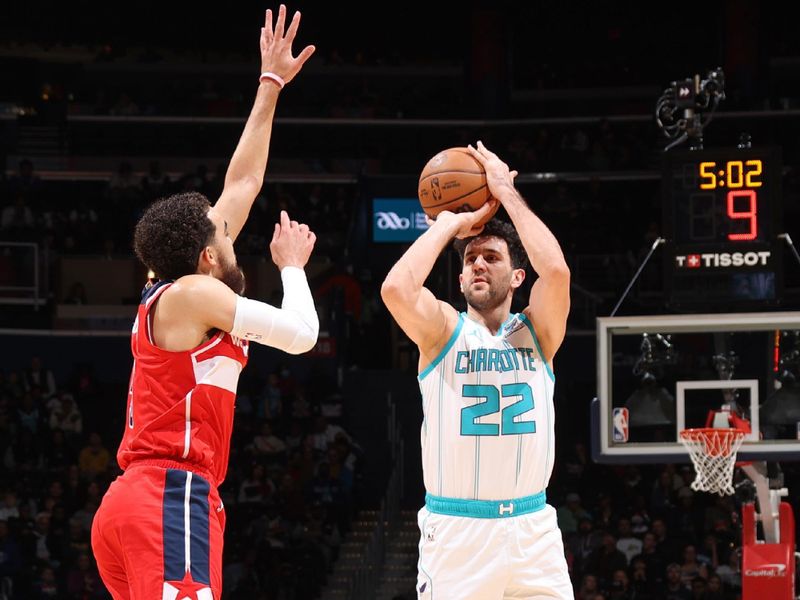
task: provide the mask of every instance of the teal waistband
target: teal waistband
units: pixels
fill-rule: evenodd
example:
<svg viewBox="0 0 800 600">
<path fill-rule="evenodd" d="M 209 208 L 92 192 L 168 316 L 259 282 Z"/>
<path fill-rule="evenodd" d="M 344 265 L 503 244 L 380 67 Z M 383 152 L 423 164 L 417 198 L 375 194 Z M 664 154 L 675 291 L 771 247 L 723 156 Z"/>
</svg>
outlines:
<svg viewBox="0 0 800 600">
<path fill-rule="evenodd" d="M 475 500 L 455 498 L 440 497 L 429 494 L 425 495 L 425 506 L 430 512 L 445 515 L 487 519 L 512 517 L 539 511 L 546 507 L 546 491 L 533 495 L 515 499 L 494 501 L 490 500 Z"/>
</svg>

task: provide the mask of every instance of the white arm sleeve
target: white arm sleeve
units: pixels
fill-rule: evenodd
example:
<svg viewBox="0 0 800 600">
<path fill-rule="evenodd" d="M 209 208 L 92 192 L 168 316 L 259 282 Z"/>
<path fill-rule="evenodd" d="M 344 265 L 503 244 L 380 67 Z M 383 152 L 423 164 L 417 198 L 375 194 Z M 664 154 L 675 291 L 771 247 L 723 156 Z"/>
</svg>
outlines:
<svg viewBox="0 0 800 600">
<path fill-rule="evenodd" d="M 300 354 L 308 351 L 316 344 L 319 331 L 319 321 L 304 270 L 296 267 L 285 267 L 281 272 L 284 294 L 281 309 L 263 302 L 242 297 L 237 298 L 236 310 L 231 335 L 265 345 L 271 346 L 292 354 Z"/>
</svg>

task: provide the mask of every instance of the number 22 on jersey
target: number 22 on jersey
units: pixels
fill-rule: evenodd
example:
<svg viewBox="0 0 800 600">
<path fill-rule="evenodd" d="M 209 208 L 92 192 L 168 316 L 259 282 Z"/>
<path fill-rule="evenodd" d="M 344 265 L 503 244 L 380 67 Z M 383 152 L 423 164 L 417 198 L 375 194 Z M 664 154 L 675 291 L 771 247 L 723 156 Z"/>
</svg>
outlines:
<svg viewBox="0 0 800 600">
<path fill-rule="evenodd" d="M 536 426 L 535 421 L 514 421 L 515 417 L 534 409 L 534 402 L 531 387 L 526 383 L 502 384 L 499 390 L 496 385 L 462 385 L 462 394 L 463 398 L 473 398 L 484 399 L 477 403 L 463 408 L 461 412 L 461 435 L 468 436 L 486 436 L 531 434 L 536 432 Z M 501 423 L 478 423 L 475 419 L 497 413 L 501 411 Z M 520 397 L 517 401 L 507 406 L 500 411 L 500 397 L 507 398 Z"/>
</svg>

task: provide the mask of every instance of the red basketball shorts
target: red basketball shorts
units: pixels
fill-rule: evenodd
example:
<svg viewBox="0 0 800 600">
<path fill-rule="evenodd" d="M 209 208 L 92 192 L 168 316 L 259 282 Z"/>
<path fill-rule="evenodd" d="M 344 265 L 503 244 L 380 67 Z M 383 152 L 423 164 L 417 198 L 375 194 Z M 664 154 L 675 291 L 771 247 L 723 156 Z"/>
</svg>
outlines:
<svg viewBox="0 0 800 600">
<path fill-rule="evenodd" d="M 115 599 L 154 600 L 180 600 L 186 597 L 199 600 L 219 599 L 221 595 L 224 512 L 217 490 L 203 477 L 189 471 L 151 466 L 136 465 L 131 467 L 111 484 L 94 518 L 91 539 L 93 551 L 102 580 Z"/>
</svg>

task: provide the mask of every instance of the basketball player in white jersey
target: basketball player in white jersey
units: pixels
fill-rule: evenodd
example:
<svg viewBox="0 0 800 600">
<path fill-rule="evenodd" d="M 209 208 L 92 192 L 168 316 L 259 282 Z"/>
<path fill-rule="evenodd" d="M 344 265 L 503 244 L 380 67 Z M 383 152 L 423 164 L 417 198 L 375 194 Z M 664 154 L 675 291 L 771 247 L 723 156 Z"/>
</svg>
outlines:
<svg viewBox="0 0 800 600">
<path fill-rule="evenodd" d="M 419 513 L 420 534 L 417 590 L 418 598 L 441 600 L 500 600 L 505 598 L 568 599 L 574 598 L 554 509 L 546 503 L 546 489 L 554 461 L 553 358 L 564 338 L 569 307 L 570 273 L 557 240 L 514 188 L 516 173 L 480 142 L 468 151 L 485 167 L 491 200 L 475 212 L 460 213 L 442 212 L 394 265 L 382 285 L 382 297 L 393 317 L 419 350 L 419 379 L 424 411 L 421 438 L 426 503 Z M 438 299 L 423 285 L 439 255 L 454 240 L 463 262 L 459 281 L 468 305 L 465 313 Z M 528 305 L 520 314 L 510 313 L 514 291 L 523 283 L 528 258 L 538 277 L 532 287 Z M 499 201 L 505 209 L 512 224 L 493 219 L 480 226 Z"/>
</svg>

